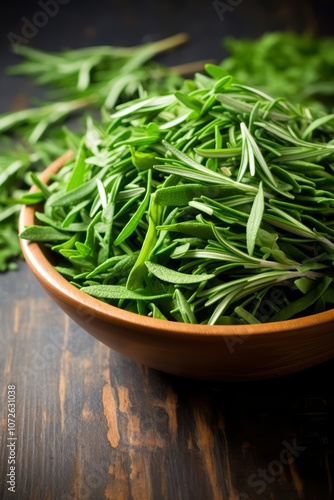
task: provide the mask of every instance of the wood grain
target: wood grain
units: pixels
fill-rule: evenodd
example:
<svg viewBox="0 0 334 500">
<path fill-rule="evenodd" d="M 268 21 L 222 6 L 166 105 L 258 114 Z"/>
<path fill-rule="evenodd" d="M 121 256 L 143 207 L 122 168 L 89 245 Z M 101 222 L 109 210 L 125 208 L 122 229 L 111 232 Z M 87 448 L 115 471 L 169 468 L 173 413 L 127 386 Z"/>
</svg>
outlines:
<svg viewBox="0 0 334 500">
<path fill-rule="evenodd" d="M 46 296 L 23 262 L 18 272 L 0 276 L 1 372 L 1 401 L 5 404 L 7 384 L 17 384 L 17 498 L 43 500 L 127 499 L 142 500 L 203 500 L 241 500 L 261 498 L 267 500 L 326 500 L 332 498 L 333 455 L 333 392 L 331 386 L 334 363 L 328 363 L 308 372 L 284 379 L 269 382 L 224 384 L 195 381 L 168 375 L 141 366 L 103 346 L 69 320 Z M 0 499 L 12 498 L 6 489 L 6 405 L 2 404 Z M 280 460 L 285 442 L 297 447 L 297 458 L 290 454 L 291 464 Z"/>
</svg>

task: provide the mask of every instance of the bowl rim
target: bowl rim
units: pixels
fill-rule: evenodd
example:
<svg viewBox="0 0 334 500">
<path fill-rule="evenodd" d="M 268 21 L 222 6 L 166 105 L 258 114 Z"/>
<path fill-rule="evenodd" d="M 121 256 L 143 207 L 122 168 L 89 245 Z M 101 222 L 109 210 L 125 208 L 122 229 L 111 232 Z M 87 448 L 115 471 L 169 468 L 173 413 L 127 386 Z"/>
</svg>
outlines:
<svg viewBox="0 0 334 500">
<path fill-rule="evenodd" d="M 328 323 L 334 323 L 334 308 L 324 312 L 289 320 L 248 325 L 213 325 L 191 324 L 162 320 L 144 316 L 115 307 L 85 293 L 71 284 L 54 268 L 45 255 L 41 243 L 20 239 L 20 243 L 26 262 L 37 279 L 44 284 L 51 293 L 63 301 L 77 307 L 78 311 L 89 310 L 93 316 L 126 328 L 130 326 L 135 330 L 141 330 L 148 334 L 153 334 L 161 336 L 178 337 L 182 336 L 199 340 L 204 337 L 214 339 L 233 336 L 242 337 L 253 335 L 259 335 L 290 334 L 294 331 L 310 328 Z M 55 173 L 74 156 L 73 152 L 69 151 L 51 163 L 39 176 L 42 181 L 47 183 L 51 174 Z M 24 227 L 29 225 L 34 224 L 37 205 L 23 205 L 20 210 L 19 223 L 19 234 L 23 231 Z M 29 192 L 36 192 L 37 188 L 33 186 Z"/>
</svg>

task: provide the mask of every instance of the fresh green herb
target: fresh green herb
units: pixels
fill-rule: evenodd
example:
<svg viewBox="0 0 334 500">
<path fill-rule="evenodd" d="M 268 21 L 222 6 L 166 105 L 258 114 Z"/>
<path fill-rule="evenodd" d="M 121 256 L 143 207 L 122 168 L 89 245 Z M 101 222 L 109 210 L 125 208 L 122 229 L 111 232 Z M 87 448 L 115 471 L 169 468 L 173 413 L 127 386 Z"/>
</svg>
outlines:
<svg viewBox="0 0 334 500">
<path fill-rule="evenodd" d="M 334 103 L 334 88 L 333 84 L 334 64 L 334 37 L 316 38 L 308 34 L 299 34 L 283 32 L 272 32 L 264 35 L 257 40 L 239 39 L 228 37 L 224 39 L 224 45 L 230 54 L 221 64 L 222 69 L 220 73 L 220 78 L 230 73 L 239 81 L 268 92 L 275 97 L 284 96 L 296 102 L 306 102 L 313 105 L 319 106 L 319 101 L 331 109 Z"/>
<path fill-rule="evenodd" d="M 203 100 L 203 92 L 209 81 L 205 75 L 198 76 L 200 95 L 181 88 L 182 80 L 176 73 L 191 74 L 198 65 L 190 63 L 171 70 L 150 61 L 156 54 L 184 43 L 188 36 L 181 34 L 138 47 L 95 47 L 51 53 L 36 50 L 26 46 L 17 47 L 16 52 L 23 57 L 23 61 L 9 70 L 14 75 L 24 75 L 35 80 L 36 84 L 52 89 L 49 101 L 32 108 L 4 114 L 0 118 L 0 232 L 12 235 L 1 238 L 1 270 L 16 267 L 13 261 L 20 253 L 18 242 L 15 243 L 19 203 L 33 203 L 44 199 L 40 194 L 27 195 L 23 190 L 33 181 L 26 175 L 27 171 L 40 171 L 68 149 L 77 150 L 85 129 L 76 123 L 77 134 L 61 125 L 74 116 L 81 117 L 88 111 L 90 116 L 96 110 L 101 110 L 103 119 L 108 119 L 108 114 L 117 104 L 124 103 L 115 115 L 120 118 L 137 110 L 138 118 L 150 110 L 153 115 L 166 107 L 166 100 L 156 100 L 157 96 L 178 89 L 177 93 L 166 98 L 184 104 L 182 113 L 164 120 L 157 128 L 163 133 L 188 122 L 197 114 L 205 117 L 208 111 L 216 118 L 203 127 L 198 136 L 201 141 L 215 130 L 215 138 L 211 143 L 195 144 L 196 137 L 191 138 L 202 157 L 211 159 L 206 163 L 213 172 L 221 158 L 235 158 L 243 154 L 238 176 L 234 180 L 240 181 L 248 164 L 252 173 L 258 151 L 251 139 L 257 140 L 253 125 L 255 121 L 265 123 L 268 115 L 278 126 L 289 118 L 282 110 L 272 106 L 273 98 L 266 108 L 255 106 L 257 96 L 265 97 L 264 91 L 276 97 L 284 95 L 296 102 L 302 101 L 320 107 L 319 101 L 330 110 L 333 105 L 333 38 L 314 39 L 310 36 L 284 33 L 270 33 L 255 41 L 224 39 L 231 55 L 221 66 L 207 65 L 208 74 L 216 81 L 207 98 Z M 331 154 L 316 147 L 306 150 L 303 142 L 299 151 L 294 147 L 298 141 L 311 141 L 319 127 L 331 131 L 333 124 L 332 115 L 321 115 L 304 127 L 299 137 L 286 134 L 286 148 L 278 152 L 270 140 L 262 139 L 261 146 L 278 158 L 264 174 L 266 178 L 271 173 L 296 189 L 298 171 L 303 172 L 307 162 L 314 165 L 314 169 L 321 169 L 317 158 Z M 232 122 L 224 141 L 219 131 L 220 116 L 215 116 L 217 104 L 216 94 L 220 94 L 220 100 L 232 115 L 240 113 L 250 117 L 242 132 L 247 149 L 238 146 L 235 135 L 239 131 Z M 130 137 L 127 130 L 112 136 L 115 143 L 132 145 L 132 161 L 138 170 L 148 170 L 155 162 L 156 152 L 146 153 L 140 150 L 144 142 L 142 137 Z M 231 82 L 230 72 L 241 84 L 245 82 L 260 88 L 254 89 L 240 85 L 234 88 L 249 90 L 247 100 L 239 100 L 233 92 L 224 92 Z M 184 175 L 195 183 L 204 181 L 203 173 L 185 170 Z M 145 132 L 147 143 L 154 143 L 157 139 L 156 129 Z M 83 149 L 76 168 L 85 176 L 80 167 L 82 161 L 90 162 Z M 88 141 L 92 150 L 96 152 L 95 133 L 92 129 Z M 293 176 L 287 173 L 285 162 L 291 164 L 297 158 Z M 80 185 L 81 181 L 75 172 L 69 191 Z M 126 100 L 139 97 L 129 110 Z M 110 133 L 118 127 L 116 118 L 110 126 Z M 94 161 L 103 163 L 106 159 L 95 157 Z M 276 134 L 282 134 L 282 128 L 275 128 Z M 172 168 L 164 165 L 166 174 Z M 286 190 L 285 197 L 290 198 L 290 193 Z M 213 177 L 211 184 L 218 184 Z"/>
<path fill-rule="evenodd" d="M 20 203 L 39 201 L 21 191 L 31 184 L 31 179 L 26 176 L 28 170 L 40 171 L 68 149 L 77 149 L 81 136 L 84 132 L 84 126 L 76 124 L 78 130 L 76 134 L 62 126 L 62 122 L 76 116 L 82 116 L 88 109 L 91 114 L 102 108 L 102 114 L 106 113 L 105 109 L 112 110 L 116 104 L 130 98 L 162 94 L 178 88 L 182 85 L 182 79 L 177 73 L 179 69 L 172 70 L 149 61 L 158 53 L 175 47 L 187 41 L 187 35 L 180 34 L 155 42 L 136 47 L 96 47 L 65 51 L 58 53 L 48 53 L 24 46 L 18 46 L 16 52 L 24 58 L 23 62 L 11 68 L 10 73 L 14 75 L 24 75 L 35 79 L 36 84 L 52 87 L 51 100 L 36 107 L 21 110 L 0 115 L 0 231 L 1 235 L 0 250 L 0 271 L 16 268 L 13 260 L 21 255 L 17 234 L 17 219 Z M 71 191 L 82 183 L 85 173 L 81 167 L 86 158 L 85 144 L 83 145 L 67 191 Z M 94 135 L 91 134 L 89 142 L 94 142 Z"/>
<path fill-rule="evenodd" d="M 189 323 L 218 324 L 247 324 L 287 319 L 318 312 L 332 307 L 334 246 L 334 123 L 324 112 L 302 106 L 295 106 L 285 99 L 275 99 L 256 89 L 236 84 L 231 77 L 221 78 L 220 68 L 209 64 L 207 69 L 212 78 L 197 74 L 192 81 L 185 81 L 181 90 L 161 96 L 139 98 L 119 105 L 103 126 L 90 120 L 86 135 L 77 145 L 77 156 L 58 172 L 47 187 L 33 179 L 45 201 L 44 212 L 35 215 L 44 225 L 25 228 L 20 237 L 44 242 L 58 254 L 57 270 L 84 292 L 118 307 L 157 318 Z M 279 290 L 285 299 L 276 303 L 269 298 Z M 271 310 L 263 314 L 263 304 L 272 304 Z"/>
</svg>

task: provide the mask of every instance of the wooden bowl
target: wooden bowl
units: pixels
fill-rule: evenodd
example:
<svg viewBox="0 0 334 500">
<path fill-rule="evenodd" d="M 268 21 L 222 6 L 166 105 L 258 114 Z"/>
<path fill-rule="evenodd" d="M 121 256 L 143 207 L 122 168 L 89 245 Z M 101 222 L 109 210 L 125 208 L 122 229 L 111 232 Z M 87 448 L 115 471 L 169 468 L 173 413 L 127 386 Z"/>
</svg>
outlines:
<svg viewBox="0 0 334 500">
<path fill-rule="evenodd" d="M 310 316 L 286 321 L 252 325 L 222 326 L 192 325 L 149 318 L 125 311 L 107 304 L 84 293 L 72 285 L 54 269 L 48 258 L 47 253 L 41 244 L 21 240 L 22 249 L 27 263 L 37 279 L 55 303 L 78 324 L 97 339 L 113 349 L 145 365 L 163 371 L 183 376 L 211 380 L 255 380 L 283 376 L 311 367 L 334 357 L 334 309 Z M 24 206 L 21 211 L 19 226 L 21 232 L 25 226 L 36 224 L 34 206 Z M 50 174 L 55 172 L 71 157 L 70 152 L 57 160 L 41 174 L 42 181 L 48 182 Z"/>
</svg>

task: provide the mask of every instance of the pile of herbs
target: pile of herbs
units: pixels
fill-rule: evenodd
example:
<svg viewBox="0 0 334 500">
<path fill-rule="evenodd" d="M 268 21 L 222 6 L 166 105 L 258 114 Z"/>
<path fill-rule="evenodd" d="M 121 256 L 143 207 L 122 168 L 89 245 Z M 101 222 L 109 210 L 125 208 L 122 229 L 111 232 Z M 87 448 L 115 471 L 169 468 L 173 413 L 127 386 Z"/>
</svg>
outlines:
<svg viewBox="0 0 334 500">
<path fill-rule="evenodd" d="M 76 149 L 77 136 L 84 134 L 85 126 L 80 120 L 87 111 L 91 115 L 112 110 L 117 103 L 139 96 L 154 95 L 175 90 L 182 85 L 182 79 L 174 71 L 151 61 L 156 54 L 173 48 L 186 42 L 188 37 L 183 33 L 165 39 L 135 47 L 118 47 L 108 46 L 94 47 L 51 53 L 42 51 L 26 46 L 16 46 L 16 52 L 25 60 L 8 70 L 12 75 L 26 75 L 44 89 L 48 89 L 47 102 L 37 102 L 34 107 L 0 115 L 0 272 L 17 268 L 15 259 L 21 255 L 19 241 L 17 235 L 17 220 L 23 193 L 32 184 L 26 172 L 42 170 L 68 149 Z M 63 127 L 64 122 L 71 127 L 71 131 Z"/>
<path fill-rule="evenodd" d="M 16 51 L 24 60 L 10 69 L 10 73 L 33 79 L 36 85 L 48 90 L 48 102 L 34 102 L 34 107 L 0 115 L 0 272 L 16 268 L 16 260 L 21 255 L 17 232 L 17 218 L 24 191 L 32 184 L 28 172 L 42 170 L 68 149 L 77 150 L 78 138 L 85 133 L 81 118 L 87 113 L 94 116 L 102 110 L 103 115 L 110 113 L 117 104 L 133 98 L 169 93 L 182 87 L 182 79 L 169 69 L 153 62 L 152 58 L 157 54 L 186 42 L 188 37 L 183 33 L 166 39 L 136 47 L 118 47 L 112 46 L 92 47 L 53 53 L 41 51 L 28 46 L 17 46 Z M 221 63 L 227 74 L 233 74 L 239 82 L 245 81 L 268 92 L 275 97 L 284 95 L 295 102 L 306 102 L 329 111 L 333 106 L 334 38 L 317 38 L 289 33 L 269 33 L 256 40 L 238 40 L 230 38 L 223 40 L 231 55 Z M 178 72 L 188 73 L 194 71 L 191 64 L 178 68 Z M 73 125 L 73 115 L 76 119 Z"/>
<path fill-rule="evenodd" d="M 44 201 L 44 210 L 36 215 L 41 224 L 26 228 L 20 237 L 44 243 L 58 255 L 57 270 L 74 285 L 88 294 L 129 311 L 164 319 L 189 323 L 218 324 L 241 324 L 283 320 L 320 312 L 333 307 L 334 213 L 334 116 L 279 98 L 273 98 L 258 89 L 235 83 L 220 66 L 206 65 L 207 75 L 196 74 L 194 79 L 185 81 L 182 90 L 159 96 L 143 97 L 118 105 L 115 111 L 100 124 L 88 118 L 86 134 L 80 143 L 76 157 L 59 171 L 47 187 L 33 174 L 32 179 L 39 189 L 38 194 L 25 195 L 25 202 Z"/>
</svg>

